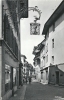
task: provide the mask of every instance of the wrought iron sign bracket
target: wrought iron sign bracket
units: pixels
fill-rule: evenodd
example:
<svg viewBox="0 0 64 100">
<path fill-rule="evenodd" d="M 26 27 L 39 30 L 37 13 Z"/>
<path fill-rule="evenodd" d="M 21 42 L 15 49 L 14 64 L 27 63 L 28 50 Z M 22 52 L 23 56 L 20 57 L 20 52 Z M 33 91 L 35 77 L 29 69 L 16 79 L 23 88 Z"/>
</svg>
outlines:
<svg viewBox="0 0 64 100">
<path fill-rule="evenodd" d="M 34 16 L 35 18 L 34 22 L 36 23 L 38 19 L 39 20 L 40 20 L 41 14 L 42 13 L 41 10 L 38 9 L 38 6 L 34 6 L 36 7 L 30 7 L 29 6 L 28 11 L 32 10 L 38 12 L 39 16 L 40 17 Z"/>
</svg>

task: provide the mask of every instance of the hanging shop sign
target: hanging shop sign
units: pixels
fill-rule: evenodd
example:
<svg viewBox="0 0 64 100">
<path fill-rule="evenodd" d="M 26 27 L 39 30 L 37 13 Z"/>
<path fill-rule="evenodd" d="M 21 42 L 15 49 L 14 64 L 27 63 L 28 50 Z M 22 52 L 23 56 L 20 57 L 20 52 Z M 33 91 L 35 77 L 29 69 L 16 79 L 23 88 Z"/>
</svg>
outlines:
<svg viewBox="0 0 64 100">
<path fill-rule="evenodd" d="M 30 35 L 40 35 L 40 24 L 38 23 L 30 23 Z"/>
</svg>

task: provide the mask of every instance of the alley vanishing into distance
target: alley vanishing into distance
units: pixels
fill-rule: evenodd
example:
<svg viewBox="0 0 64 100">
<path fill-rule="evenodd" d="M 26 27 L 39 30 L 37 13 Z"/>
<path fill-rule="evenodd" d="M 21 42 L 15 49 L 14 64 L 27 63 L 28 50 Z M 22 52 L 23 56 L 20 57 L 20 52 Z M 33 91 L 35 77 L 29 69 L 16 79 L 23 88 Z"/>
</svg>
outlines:
<svg viewBox="0 0 64 100">
<path fill-rule="evenodd" d="M 0 100 L 64 100 L 64 0 L 0 0 Z M 31 11 L 31 12 L 29 15 L 29 11 Z"/>
</svg>

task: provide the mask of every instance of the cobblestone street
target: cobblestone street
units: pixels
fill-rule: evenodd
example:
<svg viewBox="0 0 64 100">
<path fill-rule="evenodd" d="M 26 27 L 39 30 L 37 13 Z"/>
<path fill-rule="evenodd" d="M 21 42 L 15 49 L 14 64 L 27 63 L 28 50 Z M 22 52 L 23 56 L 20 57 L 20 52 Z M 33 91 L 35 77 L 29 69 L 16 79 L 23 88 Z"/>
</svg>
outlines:
<svg viewBox="0 0 64 100">
<path fill-rule="evenodd" d="M 25 94 L 24 100 L 64 100 L 64 88 L 63 87 L 59 87 L 51 85 L 44 85 L 40 83 L 33 83 L 29 85 L 27 85 L 27 86 Z"/>
</svg>

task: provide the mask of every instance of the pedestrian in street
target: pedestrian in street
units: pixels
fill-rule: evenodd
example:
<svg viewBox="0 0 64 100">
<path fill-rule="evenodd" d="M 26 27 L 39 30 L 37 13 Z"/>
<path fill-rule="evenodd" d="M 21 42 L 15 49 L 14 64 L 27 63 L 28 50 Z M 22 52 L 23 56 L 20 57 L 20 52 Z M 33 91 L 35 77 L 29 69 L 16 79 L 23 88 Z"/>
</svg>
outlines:
<svg viewBox="0 0 64 100">
<path fill-rule="evenodd" d="M 29 84 L 31 84 L 31 77 L 29 77 Z"/>
</svg>

